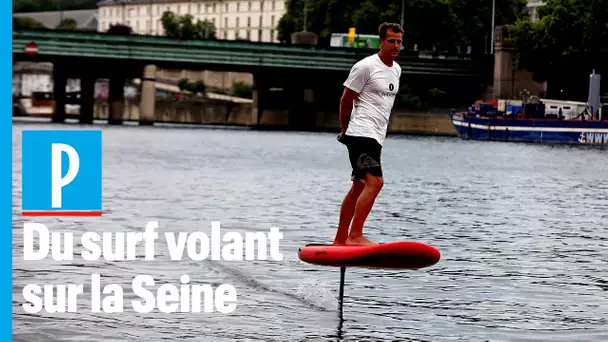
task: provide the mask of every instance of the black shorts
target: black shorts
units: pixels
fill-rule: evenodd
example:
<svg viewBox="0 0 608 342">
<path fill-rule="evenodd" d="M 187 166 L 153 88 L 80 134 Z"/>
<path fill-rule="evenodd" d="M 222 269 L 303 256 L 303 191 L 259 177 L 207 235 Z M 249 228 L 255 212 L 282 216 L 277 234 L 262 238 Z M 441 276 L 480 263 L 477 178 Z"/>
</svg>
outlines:
<svg viewBox="0 0 608 342">
<path fill-rule="evenodd" d="M 351 136 L 344 135 L 339 141 L 347 146 L 350 161 L 352 168 L 351 180 L 357 180 L 364 179 L 366 173 L 370 173 L 372 176 L 382 177 L 381 156 L 382 147 L 375 139 L 367 137 Z"/>
</svg>

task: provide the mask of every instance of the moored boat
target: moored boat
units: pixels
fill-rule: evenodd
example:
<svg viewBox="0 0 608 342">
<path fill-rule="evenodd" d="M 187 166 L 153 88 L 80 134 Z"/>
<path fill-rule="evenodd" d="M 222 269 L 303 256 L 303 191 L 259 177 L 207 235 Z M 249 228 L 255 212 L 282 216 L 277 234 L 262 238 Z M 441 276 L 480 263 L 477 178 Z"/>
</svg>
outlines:
<svg viewBox="0 0 608 342">
<path fill-rule="evenodd" d="M 503 117 L 499 116 L 491 117 L 467 113 L 451 113 L 452 122 L 458 134 L 462 138 L 478 140 L 514 141 L 548 143 L 590 144 L 599 145 L 608 145 L 608 120 L 537 119 L 531 118 Z"/>
<path fill-rule="evenodd" d="M 481 140 L 535 142 L 540 143 L 575 144 L 608 145 L 608 110 L 602 108 L 599 98 L 599 89 L 595 90 L 595 83 L 599 86 L 599 82 L 592 82 L 590 89 L 589 103 L 548 99 L 540 99 L 522 91 L 522 100 L 496 100 L 478 101 L 468 110 L 461 112 L 450 111 L 451 119 L 459 137 L 466 139 Z M 596 74 L 592 74 L 592 80 Z"/>
</svg>

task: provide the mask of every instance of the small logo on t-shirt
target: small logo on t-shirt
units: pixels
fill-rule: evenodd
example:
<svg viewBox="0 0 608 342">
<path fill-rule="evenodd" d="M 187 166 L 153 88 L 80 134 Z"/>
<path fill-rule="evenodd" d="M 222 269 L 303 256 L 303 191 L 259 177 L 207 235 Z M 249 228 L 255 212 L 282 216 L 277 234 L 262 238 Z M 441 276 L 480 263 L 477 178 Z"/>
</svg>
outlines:
<svg viewBox="0 0 608 342">
<path fill-rule="evenodd" d="M 395 87 L 394 88 L 394 84 L 390 83 L 388 87 L 389 91 L 390 92 L 380 92 L 380 95 L 384 97 L 395 97 L 396 95 L 397 94 L 393 92 Z"/>
</svg>

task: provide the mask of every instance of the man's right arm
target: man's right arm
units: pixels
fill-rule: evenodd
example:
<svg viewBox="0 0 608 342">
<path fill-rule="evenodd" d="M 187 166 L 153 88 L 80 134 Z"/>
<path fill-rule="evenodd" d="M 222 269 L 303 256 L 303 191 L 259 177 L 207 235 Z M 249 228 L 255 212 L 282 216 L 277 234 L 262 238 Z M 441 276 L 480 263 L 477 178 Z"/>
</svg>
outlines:
<svg viewBox="0 0 608 342">
<path fill-rule="evenodd" d="M 356 92 L 346 87 L 345 88 L 343 94 L 340 101 L 340 120 L 341 134 L 345 133 L 348 126 L 354 102 L 357 98 L 359 94 Z"/>
<path fill-rule="evenodd" d="M 369 77 L 369 70 L 366 64 L 359 62 L 354 65 L 351 69 L 349 76 L 343 84 L 345 88 L 340 101 L 340 122 L 341 130 L 340 137 L 346 132 L 354 103 L 365 85 Z"/>
</svg>

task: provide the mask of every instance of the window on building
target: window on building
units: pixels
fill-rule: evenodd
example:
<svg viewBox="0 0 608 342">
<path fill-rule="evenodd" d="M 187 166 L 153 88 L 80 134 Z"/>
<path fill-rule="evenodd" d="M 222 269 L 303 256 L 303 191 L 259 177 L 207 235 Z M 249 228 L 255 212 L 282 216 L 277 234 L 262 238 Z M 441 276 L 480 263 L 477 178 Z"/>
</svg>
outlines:
<svg viewBox="0 0 608 342">
<path fill-rule="evenodd" d="M 251 27 L 251 17 L 247 17 L 247 27 Z"/>
</svg>

